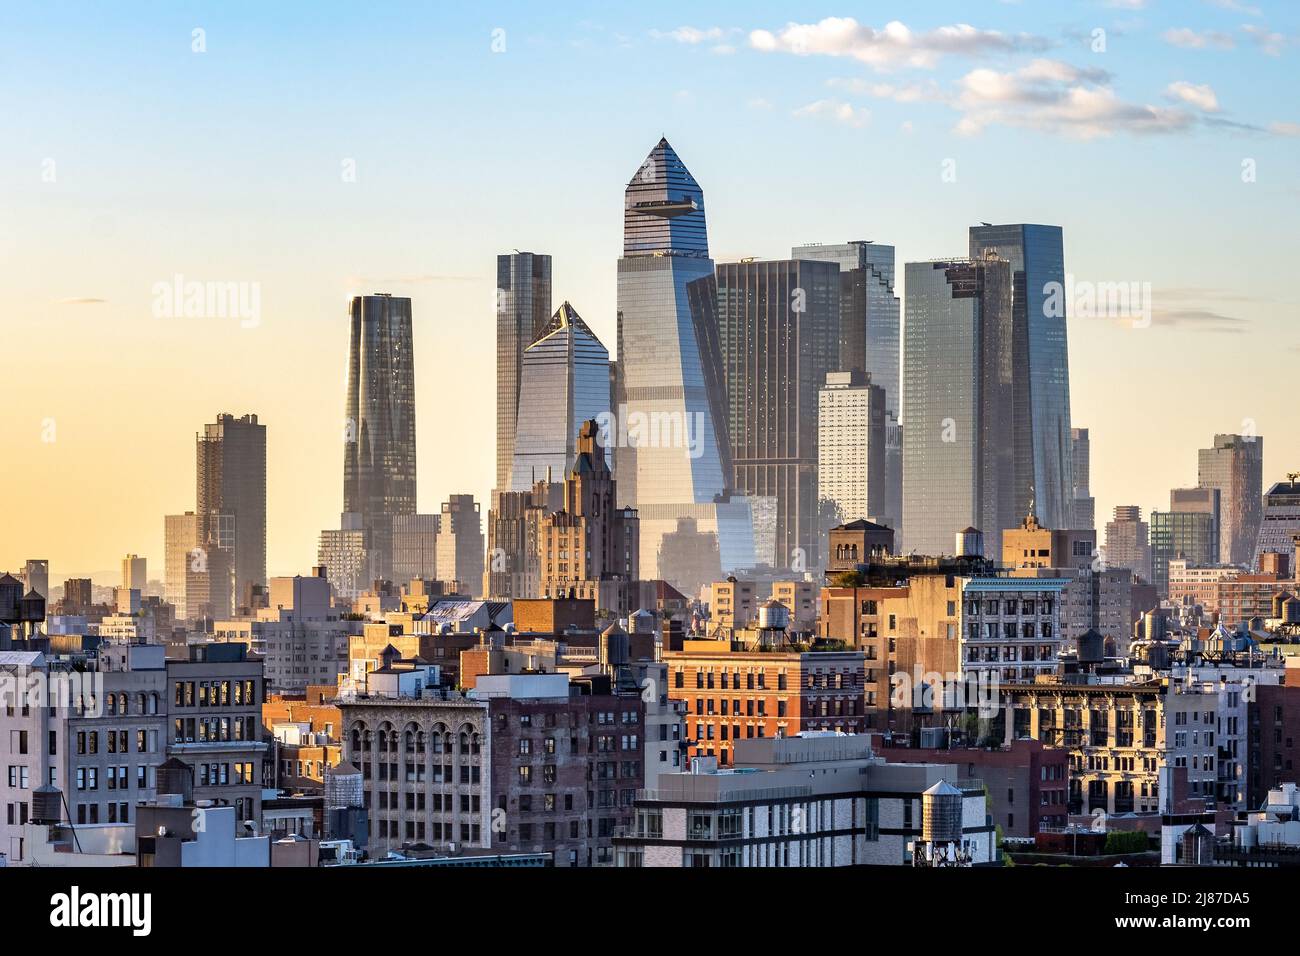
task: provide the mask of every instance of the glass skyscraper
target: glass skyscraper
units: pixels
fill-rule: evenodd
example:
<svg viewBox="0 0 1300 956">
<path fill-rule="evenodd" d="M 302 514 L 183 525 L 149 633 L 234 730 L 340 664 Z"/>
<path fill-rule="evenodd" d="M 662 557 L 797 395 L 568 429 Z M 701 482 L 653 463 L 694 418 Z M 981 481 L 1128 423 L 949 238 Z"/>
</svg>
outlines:
<svg viewBox="0 0 1300 956">
<path fill-rule="evenodd" d="M 254 415 L 234 416 L 222 413 L 214 423 L 207 424 L 196 440 L 196 513 L 198 517 L 200 544 L 230 552 L 234 573 L 234 607 L 242 606 L 250 597 L 249 585 L 266 587 L 266 429 Z"/>
<path fill-rule="evenodd" d="M 952 554 L 956 533 L 972 526 L 983 532 L 987 557 L 1001 557 L 1001 531 L 1019 524 L 1015 499 L 1015 464 L 1011 436 L 1015 419 L 1015 385 L 1018 374 L 1013 327 L 1010 265 L 1005 259 L 983 258 L 906 264 L 903 430 L 903 524 L 908 548 L 927 555 Z"/>
<path fill-rule="evenodd" d="M 610 410 L 609 352 L 566 300 L 522 356 L 520 395 L 514 446 L 514 463 L 508 491 L 528 492 L 538 480 L 561 480 L 575 459 L 578 429 L 588 420 L 607 421 Z"/>
<path fill-rule="evenodd" d="M 503 491 L 509 487 L 513 468 L 517 410 L 519 402 L 523 351 L 534 342 L 551 318 L 551 256 L 518 251 L 497 256 L 496 331 L 496 488 Z"/>
<path fill-rule="evenodd" d="M 840 361 L 840 268 L 833 262 L 793 259 L 718 264 L 716 274 L 719 343 L 727 401 L 727 425 L 735 487 L 749 495 L 775 497 L 777 505 L 775 555 L 778 566 L 801 571 L 821 566 L 818 522 L 818 392 Z"/>
<path fill-rule="evenodd" d="M 416 444 L 411 299 L 378 294 L 353 297 L 350 308 L 351 326 L 345 426 L 344 512 L 359 515 L 380 575 L 387 576 L 391 573 L 392 516 L 416 513 Z"/>
<path fill-rule="evenodd" d="M 1073 472 L 1066 309 L 1051 309 L 1049 299 L 1061 300 L 1060 292 L 1053 298 L 1051 283 L 1065 284 L 1062 229 L 1058 226 L 1023 224 L 971 226 L 969 237 L 969 255 L 976 260 L 990 250 L 1011 263 L 1014 313 L 1017 337 L 1023 336 L 1027 353 L 1028 390 L 1022 392 L 1018 403 L 1016 425 L 1018 471 L 1023 474 L 1017 494 L 1017 512 L 1028 513 L 1031 504 L 1040 523 L 1047 528 L 1062 529 L 1073 523 Z"/>
<path fill-rule="evenodd" d="M 643 577 L 671 579 L 671 569 L 659 567 L 658 552 L 663 535 L 676 530 L 679 518 L 694 518 L 701 532 L 716 532 L 723 571 L 753 566 L 755 552 L 751 512 L 747 499 L 730 496 L 713 410 L 721 399 L 710 393 L 688 287 L 692 282 L 713 277 L 713 261 L 709 258 L 703 191 L 665 138 L 658 141 L 625 189 L 623 257 L 619 259 L 617 285 L 619 374 L 614 421 L 617 431 L 601 444 L 614 447 L 620 504 L 638 508 L 640 520 L 640 569 Z"/>
<path fill-rule="evenodd" d="M 1198 486 L 1202 488 L 1217 488 L 1220 493 L 1220 509 L 1219 562 L 1242 565 L 1254 569 L 1255 547 L 1263 512 L 1262 459 L 1263 437 L 1254 435 L 1215 434 L 1212 448 L 1198 450 Z"/>
</svg>

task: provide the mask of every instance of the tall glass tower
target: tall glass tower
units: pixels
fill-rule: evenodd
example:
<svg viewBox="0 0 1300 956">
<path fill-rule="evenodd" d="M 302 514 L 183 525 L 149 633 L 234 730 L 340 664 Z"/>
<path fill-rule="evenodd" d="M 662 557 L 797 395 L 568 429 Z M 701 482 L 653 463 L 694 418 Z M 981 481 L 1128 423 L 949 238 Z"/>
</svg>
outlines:
<svg viewBox="0 0 1300 956">
<path fill-rule="evenodd" d="M 214 423 L 207 424 L 196 440 L 196 508 L 204 542 L 231 552 L 234 570 L 234 599 L 236 608 L 249 599 L 249 585 L 266 587 L 266 426 L 259 423 L 256 415 L 235 416 L 221 413 Z"/>
<path fill-rule="evenodd" d="M 1017 526 L 1015 463 L 1009 436 L 1013 433 L 1016 381 L 1024 377 L 1017 365 L 1013 329 L 1010 267 L 1006 259 L 981 259 L 907 263 L 906 268 L 903 460 L 903 521 L 908 549 L 932 555 L 953 553 L 956 533 L 972 526 L 983 532 L 987 558 L 1001 556 L 1001 531 Z"/>
<path fill-rule="evenodd" d="M 663 535 L 676 531 L 678 518 L 694 518 L 700 532 L 716 533 L 723 571 L 753 566 L 755 553 L 751 512 L 746 498 L 730 497 L 720 438 L 714 426 L 713 410 L 725 401 L 709 389 L 718 376 L 706 372 L 687 285 L 713 275 L 713 262 L 709 257 L 702 190 L 665 138 L 658 141 L 625 189 L 623 255 L 619 262 L 617 280 L 619 381 L 615 421 L 619 432 L 601 443 L 614 447 L 620 504 L 639 509 L 641 576 L 671 579 L 671 569 L 659 567 L 658 552 Z"/>
<path fill-rule="evenodd" d="M 537 338 L 551 317 L 551 256 L 517 251 L 497 256 L 496 331 L 497 360 L 496 365 L 496 489 L 505 490 L 510 486 L 514 457 L 523 353 Z"/>
<path fill-rule="evenodd" d="M 969 237 L 969 255 L 976 260 L 991 250 L 1011 263 L 1014 319 L 1017 337 L 1023 336 L 1027 353 L 1028 387 L 1017 410 L 1016 437 L 1025 439 L 1017 444 L 1018 469 L 1032 482 L 1028 488 L 1022 479 L 1017 504 L 1022 515 L 1029 512 L 1030 504 L 1043 527 L 1063 529 L 1073 523 L 1073 471 L 1066 310 L 1052 308 L 1049 300 L 1060 300 L 1060 293 L 1053 297 L 1051 283 L 1063 290 L 1065 281 L 1062 229 L 1058 226 L 1023 224 L 971 226 Z"/>
<path fill-rule="evenodd" d="M 351 304 L 350 346 L 345 425 L 344 512 L 359 515 L 380 574 L 387 576 L 391 573 L 392 516 L 416 513 L 416 443 L 411 300 L 384 294 L 353 297 Z"/>
<path fill-rule="evenodd" d="M 523 353 L 512 475 L 508 491 L 527 492 L 539 480 L 561 480 L 575 460 L 578 431 L 586 420 L 608 421 L 610 406 L 609 356 L 606 348 L 566 300 L 532 344 Z M 613 465 L 606 450 L 607 464 Z"/>
</svg>

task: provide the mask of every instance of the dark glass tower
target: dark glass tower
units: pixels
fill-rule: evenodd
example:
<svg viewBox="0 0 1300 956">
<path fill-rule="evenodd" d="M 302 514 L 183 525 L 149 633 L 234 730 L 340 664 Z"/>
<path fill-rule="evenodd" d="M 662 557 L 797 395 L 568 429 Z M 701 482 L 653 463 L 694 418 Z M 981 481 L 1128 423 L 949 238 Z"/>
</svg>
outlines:
<svg viewBox="0 0 1300 956">
<path fill-rule="evenodd" d="M 369 538 L 369 548 L 377 560 L 376 571 L 386 577 L 392 572 L 392 517 L 416 513 L 416 441 L 411 299 L 378 294 L 354 297 L 351 303 L 350 351 L 347 394 L 344 475 L 344 512 L 357 514 Z"/>
<path fill-rule="evenodd" d="M 1016 526 L 1016 471 L 1012 442 L 1017 381 L 1023 381 L 1013 329 L 1010 264 L 998 258 L 910 263 L 906 265 L 903 462 L 903 524 L 908 548 L 924 554 L 949 554 L 955 550 L 955 534 L 972 525 L 983 532 L 987 557 L 1001 555 L 1001 531 Z"/>
<path fill-rule="evenodd" d="M 716 271 L 719 340 L 727 399 L 727 425 L 735 487 L 750 496 L 776 498 L 776 561 L 780 567 L 815 568 L 820 564 L 817 512 L 818 490 L 818 392 L 840 361 L 840 269 L 837 263 L 798 259 L 718 264 Z"/>
<path fill-rule="evenodd" d="M 514 463 L 519 401 L 522 384 L 523 353 L 542 333 L 552 317 L 551 256 L 526 252 L 515 252 L 497 256 L 497 308 L 496 483 L 497 490 L 509 490 Z"/>
<path fill-rule="evenodd" d="M 1032 509 L 1043 526 L 1057 530 L 1073 524 L 1073 471 L 1066 310 L 1051 308 L 1049 300 L 1061 301 L 1065 280 L 1062 229 L 1057 226 L 1023 224 L 980 225 L 970 229 L 969 257 L 976 260 L 991 250 L 1011 263 L 1014 319 L 1018 337 L 1024 337 L 1027 359 L 1028 389 L 1021 391 L 1016 423 L 1018 471 L 1024 476 L 1017 491 L 1017 512 L 1022 516 Z M 1052 284 L 1057 284 L 1057 294 L 1053 296 Z"/>
<path fill-rule="evenodd" d="M 223 413 L 196 438 L 196 514 L 199 525 L 199 544 L 207 549 L 212 564 L 218 563 L 212 552 L 225 551 L 233 567 L 233 607 L 237 608 L 249 602 L 249 585 L 266 587 L 266 428 L 251 414 L 237 418 Z M 214 587 L 214 601 L 219 611 L 226 606 L 224 585 Z"/>
</svg>

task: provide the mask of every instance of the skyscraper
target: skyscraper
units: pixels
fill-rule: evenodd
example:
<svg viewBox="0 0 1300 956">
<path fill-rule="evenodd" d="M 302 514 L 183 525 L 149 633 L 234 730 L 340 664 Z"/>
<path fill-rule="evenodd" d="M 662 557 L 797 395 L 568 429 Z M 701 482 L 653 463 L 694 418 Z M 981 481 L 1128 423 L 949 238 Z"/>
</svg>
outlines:
<svg viewBox="0 0 1300 956">
<path fill-rule="evenodd" d="M 514 465 L 507 490 L 527 491 L 539 480 L 557 480 L 566 473 L 576 454 L 576 439 L 583 421 L 608 422 L 610 410 L 609 352 L 566 300 L 523 353 L 520 377 L 520 394 L 514 444 Z"/>
<path fill-rule="evenodd" d="M 1148 523 L 1142 520 L 1141 507 L 1134 505 L 1121 505 L 1114 508 L 1112 521 L 1107 523 L 1104 551 L 1104 563 L 1106 567 L 1128 569 L 1145 581 L 1151 581 L 1151 559 Z"/>
<path fill-rule="evenodd" d="M 727 425 L 735 487 L 751 496 L 775 496 L 777 504 L 775 556 L 779 567 L 802 571 L 821 566 L 818 526 L 818 392 L 840 359 L 840 270 L 836 263 L 796 259 L 718 264 L 716 271 L 718 331 L 728 416 Z"/>
<path fill-rule="evenodd" d="M 440 581 L 457 582 L 463 592 L 476 596 L 481 594 L 484 583 L 484 539 L 479 505 L 471 494 L 452 494 L 441 508 L 437 544 L 437 568 Z"/>
<path fill-rule="evenodd" d="M 49 562 L 45 559 L 31 559 L 25 562 L 24 579 L 24 586 L 27 593 L 34 592 L 49 600 Z"/>
<path fill-rule="evenodd" d="M 893 246 L 867 241 L 853 241 L 842 244 L 815 244 L 793 247 L 792 258 L 838 262 L 841 269 L 841 342 L 839 370 L 861 369 L 868 374 L 872 383 L 884 390 L 886 445 L 881 476 L 885 499 L 877 506 L 879 515 L 891 519 L 894 530 L 901 531 L 902 505 L 901 399 L 900 384 L 900 302 L 895 290 L 895 250 Z"/>
<path fill-rule="evenodd" d="M 1018 399 L 1016 436 L 1022 439 L 1016 453 L 1023 462 L 1016 467 L 1027 472 L 1030 485 L 1027 490 L 1022 480 L 1019 495 L 1029 494 L 1029 499 L 1016 501 L 1017 514 L 1026 514 L 1032 501 L 1033 511 L 1044 526 L 1063 529 L 1073 519 L 1073 479 L 1068 354 L 1064 293 L 1065 276 L 1062 231 L 1059 226 L 1012 224 L 975 226 L 970 229 L 970 257 L 977 258 L 991 250 L 1011 263 L 1013 289 L 1012 304 L 1017 336 L 1025 337 L 1028 391 Z"/>
<path fill-rule="evenodd" d="M 129 554 L 124 557 L 122 564 L 122 587 L 127 590 L 134 589 L 139 590 L 143 596 L 147 588 L 147 559 L 133 554 Z"/>
<path fill-rule="evenodd" d="M 640 519 L 641 575 L 671 578 L 671 569 L 660 568 L 657 558 L 661 537 L 676 529 L 679 517 L 696 518 L 700 530 L 716 532 L 724 570 L 753 566 L 755 552 L 752 519 L 747 499 L 731 496 L 723 464 L 724 451 L 715 425 L 714 410 L 721 401 L 714 376 L 706 375 L 688 289 L 690 282 L 713 277 L 713 262 L 709 259 L 703 192 L 666 140 L 661 138 L 626 187 L 624 210 L 624 253 L 617 266 L 619 385 L 616 410 L 617 432 L 606 437 L 615 448 L 620 503 L 637 507 Z"/>
<path fill-rule="evenodd" d="M 1287 480 L 1276 482 L 1264 496 L 1263 509 L 1254 551 L 1252 566 L 1256 569 L 1260 569 L 1260 557 L 1265 553 L 1295 554 L 1294 537 L 1300 534 L 1300 475 L 1293 473 L 1287 475 Z M 1296 573 L 1300 577 L 1300 566 Z"/>
<path fill-rule="evenodd" d="M 391 517 L 416 513 L 416 439 L 411 300 L 384 294 L 353 297 L 350 307 L 350 347 L 345 419 L 344 512 L 358 514 L 375 558 L 377 573 L 386 578 L 392 573 Z"/>
<path fill-rule="evenodd" d="M 192 511 L 179 515 L 169 515 L 165 517 L 165 557 L 164 596 L 166 601 L 175 607 L 177 620 L 188 619 L 187 594 L 187 573 L 193 552 L 199 545 L 197 516 Z"/>
<path fill-rule="evenodd" d="M 1203 488 L 1217 488 L 1220 494 L 1219 562 L 1253 567 L 1255 545 L 1262 517 L 1262 474 L 1263 438 L 1258 436 L 1215 434 L 1212 448 L 1198 450 L 1198 485 Z"/>
<path fill-rule="evenodd" d="M 196 438 L 196 513 L 198 517 L 200 542 L 207 542 L 209 550 L 219 548 L 229 552 L 234 574 L 234 603 L 243 602 L 250 585 L 266 586 L 266 429 L 254 415 L 235 416 L 223 413 Z"/>
<path fill-rule="evenodd" d="M 898 517 L 886 513 L 885 471 L 886 415 L 884 389 L 872 383 L 869 377 L 855 371 L 838 371 L 827 374 L 826 383 L 819 393 L 818 430 L 818 497 L 834 503 L 841 524 L 864 518 L 893 528 Z"/>
<path fill-rule="evenodd" d="M 982 258 L 906 263 L 903 435 L 903 526 L 908 548 L 924 554 L 947 554 L 953 549 L 955 533 L 971 526 L 983 531 L 987 558 L 1001 555 L 1001 530 L 1016 526 L 1017 470 L 1011 436 L 1014 431 L 1016 384 L 1024 378 L 1016 363 L 1010 267 L 1005 259 Z"/>
<path fill-rule="evenodd" d="M 1085 428 L 1072 428 L 1072 466 L 1073 470 L 1072 493 L 1073 512 L 1071 526 L 1071 530 L 1095 530 L 1095 500 L 1090 493 L 1090 447 L 1089 430 Z"/>
<path fill-rule="evenodd" d="M 509 489 L 513 470 L 517 415 L 522 380 L 521 365 L 524 350 L 535 341 L 551 317 L 551 256 L 526 252 L 516 252 L 497 256 L 497 364 L 496 489 Z"/>
</svg>

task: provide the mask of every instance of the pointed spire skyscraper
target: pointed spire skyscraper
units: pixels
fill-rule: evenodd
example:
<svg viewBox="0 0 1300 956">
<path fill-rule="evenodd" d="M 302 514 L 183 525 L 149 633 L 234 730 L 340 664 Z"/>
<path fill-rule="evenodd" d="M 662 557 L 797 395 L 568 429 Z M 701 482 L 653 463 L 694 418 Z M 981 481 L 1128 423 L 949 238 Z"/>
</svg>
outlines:
<svg viewBox="0 0 1300 956">
<path fill-rule="evenodd" d="M 660 139 L 625 188 L 624 253 L 618 264 L 618 321 L 617 434 L 607 435 L 604 444 L 614 447 L 621 502 L 638 508 L 640 520 L 641 575 L 672 580 L 672 569 L 659 567 L 658 550 L 664 534 L 676 531 L 679 519 L 692 518 L 703 535 L 716 534 L 723 571 L 751 566 L 756 562 L 749 500 L 729 497 L 725 455 L 714 420 L 714 409 L 723 407 L 721 396 L 709 393 L 718 380 L 715 369 L 707 368 L 700 332 L 710 316 L 693 312 L 691 305 L 713 299 L 702 286 L 714 283 L 714 268 L 708 250 L 703 191 L 666 139 Z"/>
</svg>

